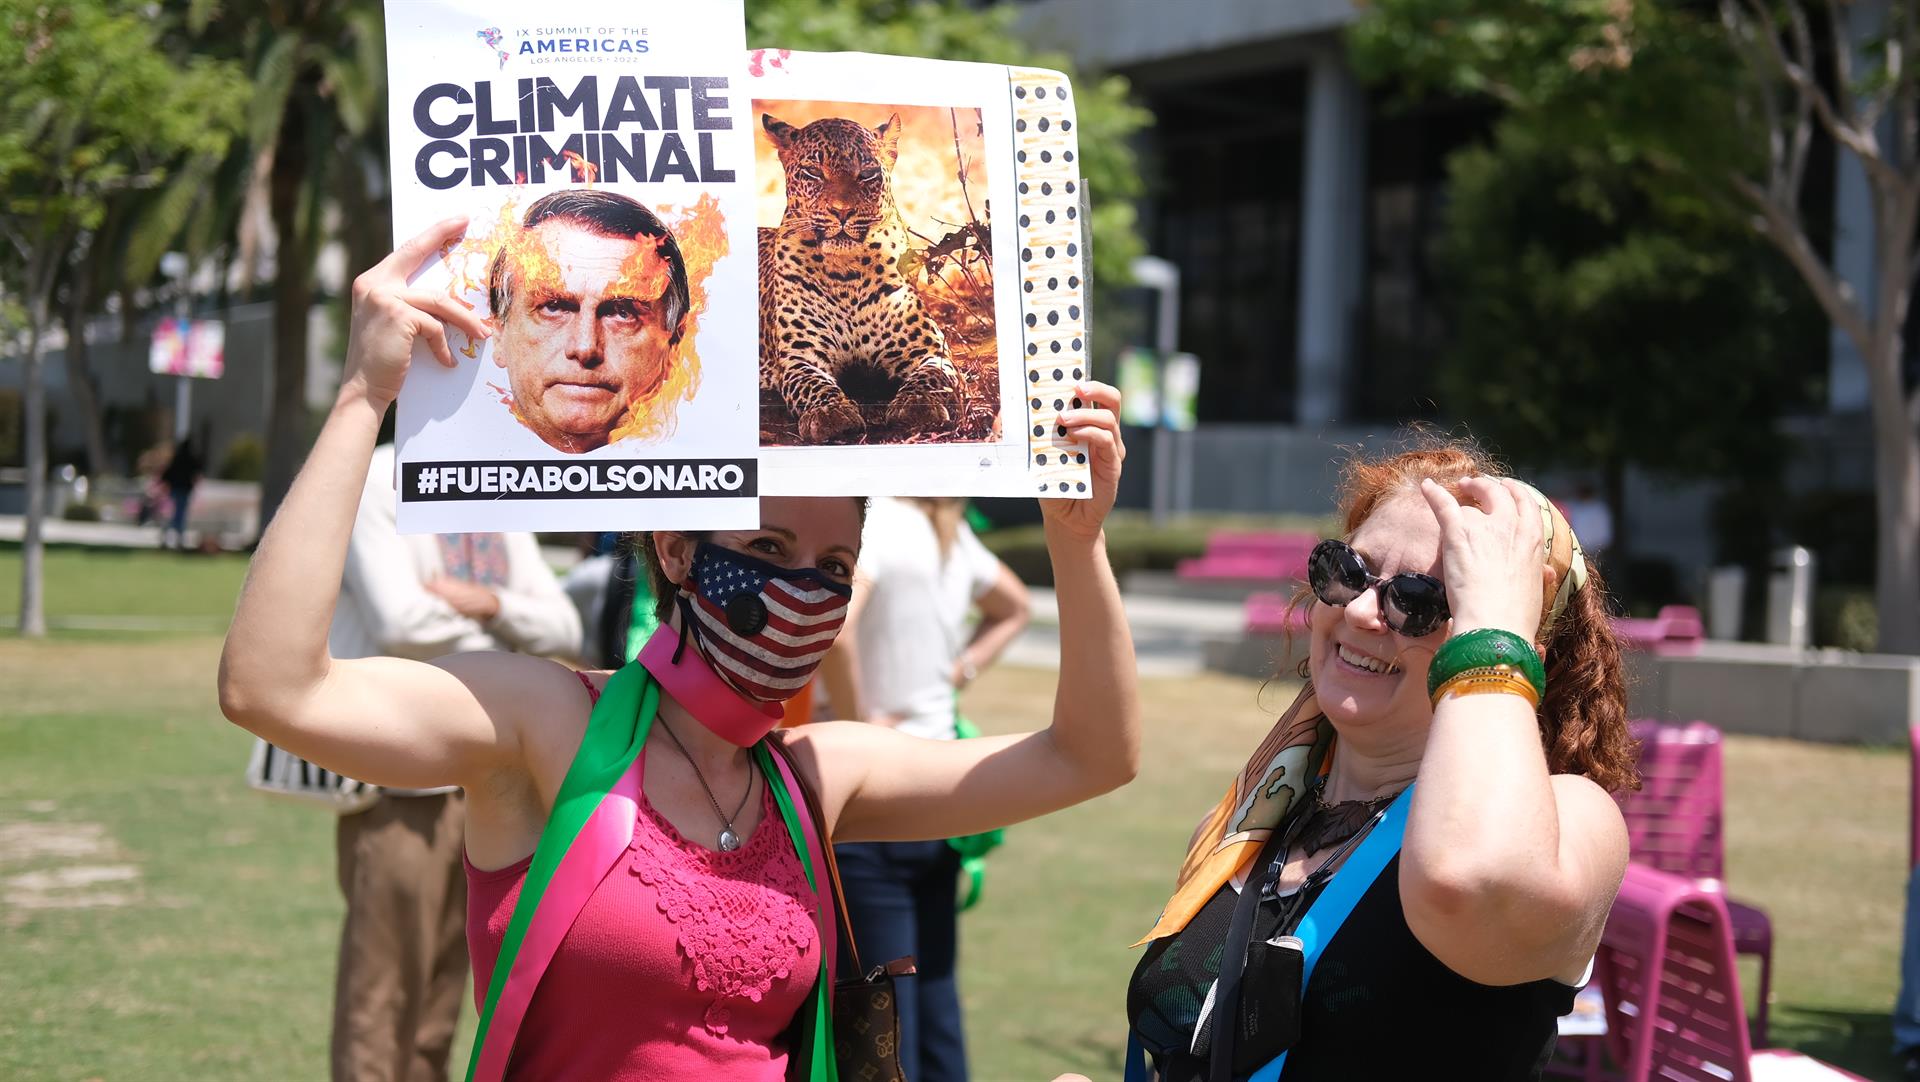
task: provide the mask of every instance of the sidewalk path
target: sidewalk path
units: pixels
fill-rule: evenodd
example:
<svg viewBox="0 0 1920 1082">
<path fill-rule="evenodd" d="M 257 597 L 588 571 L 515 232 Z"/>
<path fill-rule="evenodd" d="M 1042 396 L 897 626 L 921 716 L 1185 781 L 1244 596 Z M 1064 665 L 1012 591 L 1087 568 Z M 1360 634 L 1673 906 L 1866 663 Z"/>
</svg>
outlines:
<svg viewBox="0 0 1920 1082">
<path fill-rule="evenodd" d="M 1203 669 L 1202 644 L 1209 639 L 1239 636 L 1244 618 L 1239 603 L 1133 595 L 1123 597 L 1141 676 L 1193 676 Z M 1036 588 L 1031 591 L 1032 623 L 1008 648 L 1003 658 L 1007 663 L 1027 667 L 1057 668 L 1059 663 L 1058 603 L 1053 590 Z"/>
<path fill-rule="evenodd" d="M 159 549 L 162 529 L 158 524 L 142 527 L 124 523 L 90 522 L 47 519 L 43 527 L 45 543 L 106 547 Z M 578 550 L 569 545 L 542 545 L 542 552 L 550 566 L 560 575 L 580 560 Z M 20 543 L 24 535 L 25 519 L 17 515 L 0 515 L 0 542 Z"/>
<path fill-rule="evenodd" d="M 47 519 L 43 525 L 43 537 L 48 544 L 68 544 L 109 547 L 145 548 L 156 549 L 160 546 L 161 528 L 158 524 L 144 527 L 120 523 L 70 521 L 62 519 Z M 25 518 L 18 515 L 0 515 L 0 541 L 19 542 L 24 538 Z"/>
</svg>

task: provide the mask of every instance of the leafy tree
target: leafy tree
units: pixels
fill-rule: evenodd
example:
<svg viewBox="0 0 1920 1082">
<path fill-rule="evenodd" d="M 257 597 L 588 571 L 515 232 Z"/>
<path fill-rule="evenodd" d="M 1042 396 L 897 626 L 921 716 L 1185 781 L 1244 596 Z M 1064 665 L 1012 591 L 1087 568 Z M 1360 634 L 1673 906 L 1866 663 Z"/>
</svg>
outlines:
<svg viewBox="0 0 1920 1082">
<path fill-rule="evenodd" d="M 1820 348 L 1820 328 L 1785 262 L 1737 221 L 1647 183 L 1650 172 L 1586 148 L 1564 146 L 1523 124 L 1502 123 L 1491 145 L 1463 149 L 1450 160 L 1450 201 L 1439 253 L 1457 326 L 1438 380 L 1447 406 L 1507 454 L 1535 464 L 1598 471 L 1621 524 L 1624 471 L 1630 463 L 1675 477 L 1719 477 L 1759 492 L 1774 487 L 1789 446 L 1771 419 L 1808 398 L 1812 382 L 1797 362 Z"/>
<path fill-rule="evenodd" d="M 310 444 L 312 418 L 306 405 L 310 312 L 315 301 L 317 256 L 330 239 L 345 241 L 352 272 L 369 265 L 390 247 L 390 207 L 383 179 L 387 170 L 385 123 L 386 70 L 383 13 L 378 0 L 191 0 L 189 17 L 203 51 L 230 59 L 245 71 L 252 84 L 243 140 L 236 143 L 222 171 L 227 193 L 209 213 L 209 233 L 234 244 L 233 254 L 249 284 L 263 277 L 261 254 L 267 247 L 255 224 L 264 217 L 271 225 L 274 259 L 270 278 L 273 325 L 266 464 L 260 500 L 263 527 L 284 497 Z"/>
<path fill-rule="evenodd" d="M 1116 76 L 1079 78 L 1068 56 L 1039 51 L 1016 36 L 1012 27 L 1017 13 L 1009 4 L 980 9 L 960 0 L 748 0 L 747 29 L 750 48 L 784 48 L 809 51 L 855 51 L 1052 68 L 1073 78 L 1082 175 L 1093 203 L 1090 216 L 1095 281 L 1116 284 L 1130 280 L 1130 263 L 1145 250 L 1137 233 L 1133 200 L 1144 190 L 1130 138 L 1150 121 L 1150 114 L 1129 101 L 1127 81 Z"/>
<path fill-rule="evenodd" d="M 89 250 L 116 200 L 160 187 L 186 163 L 221 153 L 238 118 L 241 89 L 228 67 L 205 59 L 170 55 L 163 45 L 164 22 L 149 6 L 122 0 L 96 0 L 57 6 L 29 0 L 0 0 L 0 115 L 9 118 L 0 129 L 0 234 L 14 256 L 0 263 L 1 290 L 14 297 L 26 324 L 24 399 L 28 514 L 23 548 L 20 629 L 26 635 L 45 634 L 41 589 L 42 525 L 47 459 L 42 356 L 57 284 Z"/>
<path fill-rule="evenodd" d="M 1887 652 L 1920 653 L 1920 395 L 1903 377 L 1904 327 L 1920 254 L 1920 120 L 1920 22 L 1910 5 L 1817 4 L 1810 0 L 1719 0 L 1714 4 L 1676 0 L 1374 0 L 1353 34 L 1354 55 L 1370 71 L 1399 76 L 1416 89 L 1490 95 L 1509 105 L 1511 118 L 1561 141 L 1655 170 L 1670 189 L 1738 214 L 1786 257 L 1831 324 L 1843 333 L 1866 361 L 1875 468 L 1879 647 Z M 1859 161 L 1871 196 L 1874 290 L 1866 297 L 1842 278 L 1820 240 L 1828 229 L 1805 217 L 1802 192 L 1816 132 Z"/>
<path fill-rule="evenodd" d="M 67 389 L 82 427 L 88 474 L 96 478 L 114 473 L 115 464 L 110 461 L 99 380 L 92 369 L 90 346 L 84 331 L 90 319 L 104 309 L 108 297 L 120 295 L 124 325 L 129 334 L 141 301 L 152 303 L 156 295 L 151 291 L 163 253 L 180 246 L 192 257 L 204 256 L 206 246 L 194 242 L 188 228 L 203 207 L 218 197 L 211 184 L 220 162 L 217 155 L 201 154 L 184 159 L 163 183 L 151 188 L 126 192 L 111 200 L 99 227 L 76 249 L 58 284 L 57 304 L 65 324 L 64 363 Z"/>
</svg>

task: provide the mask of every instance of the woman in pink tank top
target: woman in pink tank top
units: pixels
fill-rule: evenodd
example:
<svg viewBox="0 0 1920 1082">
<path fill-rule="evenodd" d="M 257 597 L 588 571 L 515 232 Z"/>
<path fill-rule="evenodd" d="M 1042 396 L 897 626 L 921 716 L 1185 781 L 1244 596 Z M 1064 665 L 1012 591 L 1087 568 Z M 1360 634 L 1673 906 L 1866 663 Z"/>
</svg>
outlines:
<svg viewBox="0 0 1920 1082">
<path fill-rule="evenodd" d="M 398 394 L 416 340 L 451 367 L 443 323 L 482 340 L 494 327 L 445 297 L 412 290 L 407 277 L 465 228 L 456 218 L 416 236 L 355 282 L 346 378 L 311 454 L 258 548 L 222 655 L 221 708 L 235 723 L 327 769 L 385 786 L 466 788 L 470 948 L 492 1024 L 478 1076 L 535 1079 L 774 1079 L 789 1076 L 789 1036 L 831 953 L 829 903 L 809 885 L 810 854 L 824 841 L 929 839 L 970 834 L 1046 814 L 1125 784 L 1138 769 L 1140 729 L 1131 641 L 1102 538 L 1124 457 L 1112 387 L 1082 383 L 1075 408 L 1059 415 L 1067 437 L 1085 445 L 1092 472 L 1091 499 L 1041 501 L 1061 614 L 1060 688 L 1048 730 L 958 742 L 925 740 L 858 723 L 819 723 L 781 736 L 792 767 L 764 752 L 784 701 L 805 685 L 840 627 L 860 542 L 864 500 L 765 497 L 759 530 L 642 533 L 637 539 L 663 609 L 662 629 L 627 671 L 581 677 L 559 663 L 520 655 L 464 654 L 429 662 L 329 658 L 325 630 L 336 599 L 356 502 L 383 416 Z M 588 757 L 612 712 L 594 713 L 594 695 L 605 686 L 608 704 L 641 699 L 627 766 Z M 588 805 L 578 837 L 554 866 L 542 834 Z M 817 795 L 823 822 L 781 811 L 796 786 Z M 597 804 L 579 805 L 579 780 L 602 772 Z M 530 925 L 515 912 L 527 891 L 542 891 Z M 676 340 L 680 328 L 649 324 L 642 332 Z M 563 900 L 566 920 L 541 920 Z"/>
</svg>

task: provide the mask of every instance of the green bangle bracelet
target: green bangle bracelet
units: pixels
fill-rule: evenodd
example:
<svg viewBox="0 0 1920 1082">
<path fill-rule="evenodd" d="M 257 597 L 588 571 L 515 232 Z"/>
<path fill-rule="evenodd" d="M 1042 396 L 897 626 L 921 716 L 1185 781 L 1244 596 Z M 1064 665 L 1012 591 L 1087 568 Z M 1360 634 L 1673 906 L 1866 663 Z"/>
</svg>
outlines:
<svg viewBox="0 0 1920 1082">
<path fill-rule="evenodd" d="M 1481 628 L 1450 637 L 1437 651 L 1430 664 L 1427 683 L 1430 698 L 1449 680 L 1470 669 L 1503 665 L 1509 666 L 1521 673 L 1544 699 L 1546 680 L 1542 661 L 1532 645 L 1518 634 L 1495 628 Z"/>
</svg>

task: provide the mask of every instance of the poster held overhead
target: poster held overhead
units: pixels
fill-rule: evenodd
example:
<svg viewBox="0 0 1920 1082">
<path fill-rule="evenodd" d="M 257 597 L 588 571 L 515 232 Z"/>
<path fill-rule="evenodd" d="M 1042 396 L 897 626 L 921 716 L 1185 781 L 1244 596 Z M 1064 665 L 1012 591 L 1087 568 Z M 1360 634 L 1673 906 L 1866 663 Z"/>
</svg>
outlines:
<svg viewBox="0 0 1920 1082">
<path fill-rule="evenodd" d="M 756 149 L 760 287 L 760 432 L 763 493 L 781 495 L 1087 496 L 1089 488 L 1085 449 L 1067 441 L 1056 415 L 1076 406 L 1073 385 L 1089 378 L 1082 199 L 1071 87 L 1059 72 L 888 56 L 759 50 L 749 55 L 745 83 Z"/>
<path fill-rule="evenodd" d="M 743 89 L 744 19 L 741 0 L 621 5 L 555 0 L 532 6 L 496 0 L 386 0 L 395 241 L 447 217 L 469 217 L 468 232 L 419 274 L 415 287 L 443 291 L 490 317 L 496 333 L 482 343 L 448 332 L 460 364 L 446 370 L 418 352 L 397 407 L 398 521 L 402 532 L 754 527 L 758 526 L 753 151 Z"/>
</svg>

